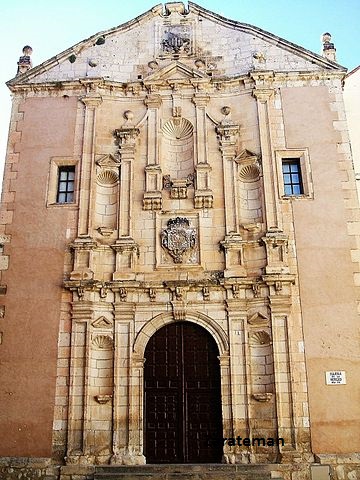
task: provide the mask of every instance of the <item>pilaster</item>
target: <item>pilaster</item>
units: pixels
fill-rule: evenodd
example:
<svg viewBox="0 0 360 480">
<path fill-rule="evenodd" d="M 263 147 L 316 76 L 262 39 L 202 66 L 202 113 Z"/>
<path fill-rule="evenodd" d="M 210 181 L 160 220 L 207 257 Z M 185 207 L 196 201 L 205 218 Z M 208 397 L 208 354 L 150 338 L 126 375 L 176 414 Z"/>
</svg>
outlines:
<svg viewBox="0 0 360 480">
<path fill-rule="evenodd" d="M 116 301 L 114 305 L 115 336 L 114 365 L 114 399 L 113 422 L 113 456 L 110 463 L 123 464 L 132 464 L 131 451 L 132 449 L 130 435 L 130 386 L 129 373 L 131 362 L 131 345 L 133 344 L 134 330 L 134 309 L 132 304 L 125 303 L 116 297 Z M 115 294 L 120 297 L 120 291 Z"/>
<path fill-rule="evenodd" d="M 132 224 L 133 220 L 132 216 L 133 180 L 133 163 L 135 156 L 136 140 L 140 132 L 138 128 L 124 126 L 114 132 L 119 147 L 120 167 L 119 209 L 118 210 L 118 238 L 112 247 L 116 252 L 116 270 L 113 275 L 113 279 L 115 280 L 132 278 L 135 258 L 138 249 L 136 243 L 132 237 Z"/>
<path fill-rule="evenodd" d="M 87 238 L 91 237 L 91 224 L 92 214 L 91 210 L 93 177 L 95 165 L 94 151 L 96 128 L 96 109 L 102 102 L 102 97 L 98 93 L 80 98 L 85 106 L 85 115 L 83 139 L 83 146 L 81 164 L 80 180 L 79 205 L 78 238 Z"/>
<path fill-rule="evenodd" d="M 231 380 L 233 431 L 231 436 L 236 437 L 240 432 L 244 436 L 251 438 L 251 433 L 249 420 L 250 416 L 250 392 L 248 388 L 249 384 L 249 360 L 246 349 L 247 337 L 247 326 L 246 303 L 243 299 L 239 298 L 227 299 L 227 310 L 229 334 L 230 356 Z M 232 447 L 228 454 L 235 453 L 235 459 L 228 460 L 234 460 L 238 463 L 249 463 L 251 447 Z M 245 289 L 240 291 L 244 293 Z"/>
<path fill-rule="evenodd" d="M 162 206 L 162 173 L 159 158 L 159 137 L 160 121 L 159 112 L 162 102 L 161 96 L 157 94 L 149 94 L 145 100 L 145 103 L 148 108 L 148 139 L 147 164 L 145 168 L 145 190 L 143 198 L 143 210 L 161 210 Z"/>
<path fill-rule="evenodd" d="M 239 131 L 239 125 L 234 124 L 227 121 L 216 126 L 216 131 L 218 135 L 219 147 L 222 155 L 223 165 L 223 177 L 225 209 L 225 231 L 227 235 L 238 233 L 238 226 L 236 206 L 234 200 L 236 196 L 235 193 L 235 186 L 234 181 L 235 171 L 234 158 L 235 160 L 237 140 Z"/>
<path fill-rule="evenodd" d="M 275 91 L 270 88 L 257 88 L 253 90 L 253 94 L 257 101 L 260 141 L 262 157 L 263 186 L 264 188 L 265 212 L 267 231 L 275 231 L 282 230 L 282 224 L 278 198 L 276 165 L 273 157 L 270 110 L 269 103 Z"/>
<path fill-rule="evenodd" d="M 206 122 L 206 107 L 209 102 L 210 98 L 208 95 L 201 93 L 196 93 L 192 100 L 195 106 L 196 118 L 196 137 L 195 148 L 196 146 L 195 156 L 196 160 L 195 173 L 196 178 L 195 185 L 194 204 L 195 208 L 212 208 L 213 204 L 213 193 L 211 189 L 210 179 L 211 167 L 208 162 L 208 154 L 207 150 L 208 146 Z"/>
<path fill-rule="evenodd" d="M 270 305 L 273 343 L 275 390 L 278 432 L 278 438 L 284 438 L 284 446 L 279 445 L 279 449 L 282 456 L 283 461 L 288 461 L 290 456 L 290 460 L 296 453 L 296 439 L 294 419 L 293 388 L 293 381 L 292 368 L 290 356 L 290 348 L 288 323 L 291 305 L 291 296 L 285 293 L 284 295 L 270 295 Z"/>
</svg>

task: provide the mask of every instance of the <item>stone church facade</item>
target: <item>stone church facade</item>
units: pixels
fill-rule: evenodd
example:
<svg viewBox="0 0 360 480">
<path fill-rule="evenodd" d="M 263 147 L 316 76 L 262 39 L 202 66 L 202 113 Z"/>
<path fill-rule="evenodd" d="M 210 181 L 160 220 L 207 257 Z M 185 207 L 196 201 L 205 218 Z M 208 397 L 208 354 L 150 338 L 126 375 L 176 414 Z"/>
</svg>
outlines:
<svg viewBox="0 0 360 480">
<path fill-rule="evenodd" d="M 30 70 L 26 61 L 19 65 L 20 74 L 8 83 L 13 101 L 1 212 L 1 356 L 3 360 L 0 471 L 12 480 L 19 470 L 40 472 L 43 478 L 91 478 L 96 465 L 128 465 L 188 463 L 265 464 L 273 477 L 298 479 L 331 475 L 342 480 L 359 478 L 360 424 L 358 310 L 360 271 L 358 204 L 342 94 L 342 81 L 347 71 L 333 60 L 334 46 L 325 39 L 323 57 L 252 26 L 228 20 L 190 2 L 187 10 L 181 2 L 162 5 L 121 26 L 94 36 Z"/>
</svg>

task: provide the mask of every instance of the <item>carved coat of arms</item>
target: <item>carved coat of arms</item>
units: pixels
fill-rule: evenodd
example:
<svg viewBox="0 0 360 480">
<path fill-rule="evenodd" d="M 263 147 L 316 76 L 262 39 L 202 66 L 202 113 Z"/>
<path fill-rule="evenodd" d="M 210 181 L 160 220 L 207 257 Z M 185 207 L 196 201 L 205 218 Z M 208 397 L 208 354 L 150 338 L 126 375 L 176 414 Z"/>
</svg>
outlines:
<svg viewBox="0 0 360 480">
<path fill-rule="evenodd" d="M 188 218 L 177 217 L 174 219 L 170 219 L 167 223 L 167 228 L 164 229 L 161 234 L 161 244 L 168 252 L 172 257 L 175 263 L 182 263 L 184 254 L 193 248 L 196 244 L 196 232 L 195 228 L 191 227 Z"/>
<path fill-rule="evenodd" d="M 166 31 L 163 39 L 161 43 L 164 52 L 169 53 L 175 54 L 184 53 L 189 53 L 190 49 L 190 39 L 187 32 L 175 30 L 176 31 Z"/>
</svg>

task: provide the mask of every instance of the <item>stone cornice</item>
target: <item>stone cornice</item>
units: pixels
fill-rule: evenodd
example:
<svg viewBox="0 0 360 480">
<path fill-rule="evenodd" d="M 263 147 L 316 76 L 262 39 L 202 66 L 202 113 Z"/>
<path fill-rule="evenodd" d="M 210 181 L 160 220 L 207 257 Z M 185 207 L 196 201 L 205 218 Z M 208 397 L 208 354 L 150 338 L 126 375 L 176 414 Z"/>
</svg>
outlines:
<svg viewBox="0 0 360 480">
<path fill-rule="evenodd" d="M 149 84 L 141 80 L 127 83 L 108 80 L 101 78 L 70 80 L 36 83 L 7 83 L 11 91 L 16 94 L 52 95 L 61 96 L 70 92 L 76 95 L 84 95 L 93 90 L 102 95 L 107 95 L 111 98 L 118 96 L 125 97 L 140 97 L 144 99 L 149 95 Z M 250 93 L 255 86 L 259 88 L 276 88 L 286 85 L 288 81 L 299 81 L 303 82 L 318 81 L 320 85 L 327 80 L 343 80 L 347 72 L 342 71 L 289 72 L 266 72 L 254 70 L 245 75 L 230 77 L 212 77 L 202 83 L 203 89 L 202 96 L 209 94 L 219 96 L 228 89 L 238 88 L 239 93 Z M 171 94 L 171 81 L 161 79 L 152 83 L 151 92 Z M 197 86 L 189 79 L 185 79 L 176 86 L 182 90 L 188 90 L 191 97 L 197 90 Z"/>
</svg>

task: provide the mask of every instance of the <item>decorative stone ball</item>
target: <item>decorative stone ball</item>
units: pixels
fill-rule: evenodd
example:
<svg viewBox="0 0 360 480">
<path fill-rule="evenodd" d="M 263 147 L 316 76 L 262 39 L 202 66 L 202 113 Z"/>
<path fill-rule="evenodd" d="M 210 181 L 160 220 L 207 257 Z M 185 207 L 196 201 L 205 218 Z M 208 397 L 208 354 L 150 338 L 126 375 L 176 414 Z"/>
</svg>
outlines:
<svg viewBox="0 0 360 480">
<path fill-rule="evenodd" d="M 205 62 L 203 60 L 199 59 L 198 58 L 195 62 L 195 66 L 199 69 L 204 68 L 205 66 Z"/>
<path fill-rule="evenodd" d="M 151 68 L 153 70 L 157 68 L 158 68 L 158 62 L 154 60 L 152 62 L 151 60 L 148 64 L 149 68 Z"/>
<path fill-rule="evenodd" d="M 223 108 L 222 106 L 221 112 L 226 116 L 230 114 L 231 110 L 232 109 L 228 106 L 224 106 Z"/>
<path fill-rule="evenodd" d="M 132 111 L 128 110 L 124 112 L 124 118 L 129 121 L 131 121 L 134 117 L 134 113 Z"/>
<path fill-rule="evenodd" d="M 27 45 L 25 46 L 24 46 L 22 51 L 24 55 L 29 56 L 31 55 L 33 51 L 31 46 Z"/>
<path fill-rule="evenodd" d="M 331 34 L 327 32 L 325 33 L 321 36 L 321 39 L 322 43 L 329 43 L 331 40 Z"/>
</svg>

